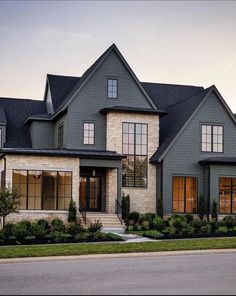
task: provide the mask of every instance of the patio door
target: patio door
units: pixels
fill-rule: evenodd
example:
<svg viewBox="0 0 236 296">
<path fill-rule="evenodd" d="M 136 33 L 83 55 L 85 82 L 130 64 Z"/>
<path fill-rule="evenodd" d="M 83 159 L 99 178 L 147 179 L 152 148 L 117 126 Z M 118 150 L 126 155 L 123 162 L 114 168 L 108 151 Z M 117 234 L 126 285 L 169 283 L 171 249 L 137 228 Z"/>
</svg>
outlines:
<svg viewBox="0 0 236 296">
<path fill-rule="evenodd" d="M 101 187 L 102 181 L 102 177 L 100 176 L 92 177 L 94 176 L 83 176 L 81 177 L 80 178 L 80 207 L 85 208 L 87 212 L 88 211 L 101 211 L 101 205 L 102 189 L 101 191 L 102 185 Z"/>
</svg>

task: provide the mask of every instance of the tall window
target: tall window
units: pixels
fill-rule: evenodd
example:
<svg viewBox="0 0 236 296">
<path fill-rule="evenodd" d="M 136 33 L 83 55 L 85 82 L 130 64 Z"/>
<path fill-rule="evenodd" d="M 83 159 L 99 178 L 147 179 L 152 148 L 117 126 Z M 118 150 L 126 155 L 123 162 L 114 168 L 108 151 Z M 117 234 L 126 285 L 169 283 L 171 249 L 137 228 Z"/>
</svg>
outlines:
<svg viewBox="0 0 236 296">
<path fill-rule="evenodd" d="M 220 178 L 220 213 L 223 214 L 236 214 L 236 178 Z"/>
<path fill-rule="evenodd" d="M 205 152 L 223 152 L 223 126 L 213 125 L 202 125 L 202 151 Z"/>
<path fill-rule="evenodd" d="M 118 80 L 116 79 L 108 79 L 107 82 L 107 97 L 110 98 L 118 98 Z"/>
<path fill-rule="evenodd" d="M 123 187 L 147 187 L 147 144 L 148 128 L 147 124 L 131 123 L 123 123 L 123 154 L 128 157 L 123 161 Z"/>
<path fill-rule="evenodd" d="M 39 171 L 13 170 L 13 187 L 17 190 L 20 195 L 20 209 L 25 210 L 68 210 L 70 201 L 72 197 L 72 172 Z"/>
<path fill-rule="evenodd" d="M 173 177 L 173 212 L 176 213 L 197 213 L 197 178 L 191 177 Z"/>
<path fill-rule="evenodd" d="M 64 144 L 64 125 L 62 124 L 61 123 L 58 127 L 58 148 L 63 148 Z"/>
<path fill-rule="evenodd" d="M 84 127 L 83 131 L 84 129 L 83 143 L 87 145 L 93 145 L 94 143 L 95 130 L 95 126 L 94 123 L 84 123 Z"/>
</svg>

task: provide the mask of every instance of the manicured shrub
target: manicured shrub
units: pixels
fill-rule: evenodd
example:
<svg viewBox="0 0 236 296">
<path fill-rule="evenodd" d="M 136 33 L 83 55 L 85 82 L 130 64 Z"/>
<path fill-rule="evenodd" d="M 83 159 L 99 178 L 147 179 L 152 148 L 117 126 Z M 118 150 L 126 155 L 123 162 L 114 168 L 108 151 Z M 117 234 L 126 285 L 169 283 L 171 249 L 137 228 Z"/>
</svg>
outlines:
<svg viewBox="0 0 236 296">
<path fill-rule="evenodd" d="M 32 223 L 31 228 L 31 233 L 34 237 L 35 235 L 36 240 L 40 240 L 44 238 L 47 233 L 47 229 L 46 231 L 45 226 L 42 222 L 41 224 L 37 223 Z"/>
<path fill-rule="evenodd" d="M 101 230 L 103 226 L 101 222 L 99 221 L 101 220 L 96 220 L 93 222 L 91 222 L 89 228 L 88 226 L 88 231 L 92 233 L 95 233 Z"/>
<path fill-rule="evenodd" d="M 4 236 L 3 231 L 4 230 L 0 229 L 0 242 L 4 240 Z"/>
<path fill-rule="evenodd" d="M 212 220 L 216 220 L 217 222 L 218 218 L 218 205 L 216 201 L 217 200 L 213 200 L 212 206 L 212 210 L 211 217 L 212 215 Z"/>
<path fill-rule="evenodd" d="M 93 235 L 92 233 L 86 232 L 82 232 L 84 233 L 80 233 L 76 235 L 75 236 L 75 240 L 78 242 L 85 242 L 89 240 Z"/>
<path fill-rule="evenodd" d="M 37 223 L 38 225 L 43 227 L 45 230 L 49 230 L 49 222 L 48 221 L 44 219 L 41 219 L 37 221 Z"/>
<path fill-rule="evenodd" d="M 141 225 L 143 230 L 149 230 L 150 226 L 150 222 L 147 220 L 143 220 L 145 221 L 142 221 Z"/>
<path fill-rule="evenodd" d="M 127 231 L 133 231 L 134 229 L 134 227 L 132 226 L 127 226 Z"/>
<path fill-rule="evenodd" d="M 130 213 L 130 196 L 128 195 L 124 195 L 124 194 L 123 192 L 122 201 L 122 205 L 121 203 L 122 211 L 122 219 L 125 220 L 126 220 L 126 219 Z"/>
<path fill-rule="evenodd" d="M 228 232 L 228 228 L 225 226 L 220 226 L 216 231 L 217 234 L 222 234 L 220 235 L 224 234 L 227 234 Z"/>
<path fill-rule="evenodd" d="M 199 217 L 198 219 L 194 219 L 190 224 L 194 229 L 195 233 L 198 234 L 200 233 L 201 229 L 202 225 L 203 227 L 203 222 Z"/>
<path fill-rule="evenodd" d="M 184 215 L 185 219 L 186 219 L 188 224 L 192 222 L 194 219 L 193 215 L 189 214 L 185 214 L 187 215 Z"/>
<path fill-rule="evenodd" d="M 168 221 L 170 225 L 171 225 L 177 229 L 177 230 L 181 230 L 182 228 L 186 227 L 187 223 L 187 221 L 185 217 L 186 216 L 176 215 L 172 215 L 169 219 Z"/>
<path fill-rule="evenodd" d="M 17 240 L 21 242 L 24 241 L 27 236 L 30 235 L 30 229 L 31 225 L 29 221 L 21 221 L 13 226 L 12 230 L 12 234 L 16 239 Z"/>
<path fill-rule="evenodd" d="M 66 232 L 72 235 L 75 235 L 81 232 L 83 232 L 83 228 L 81 224 L 77 223 L 70 223 L 66 225 L 65 224 L 65 228 Z"/>
<path fill-rule="evenodd" d="M 153 220 L 153 228 L 156 230 L 161 232 L 164 228 L 165 227 L 163 219 L 160 217 L 155 217 Z"/>
<path fill-rule="evenodd" d="M 14 224 L 10 223 L 6 223 L 8 224 L 5 224 L 5 226 L 3 230 L 4 239 L 8 239 L 9 237 L 13 235 L 13 230 Z"/>
<path fill-rule="evenodd" d="M 106 236 L 106 240 L 109 241 L 121 241 L 122 240 L 120 236 L 116 234 L 112 233 L 107 233 Z"/>
<path fill-rule="evenodd" d="M 201 227 L 201 233 L 205 236 L 210 236 L 212 232 L 212 228 L 211 228 L 210 224 L 208 224 L 206 225 Z"/>
<path fill-rule="evenodd" d="M 219 225 L 218 221 L 214 219 L 215 220 L 210 221 L 209 224 L 211 227 L 213 233 L 215 233 L 219 226 Z"/>
<path fill-rule="evenodd" d="M 189 224 L 188 224 L 183 228 L 181 229 L 182 233 L 183 236 L 186 237 L 192 237 L 194 234 L 194 228 Z"/>
<path fill-rule="evenodd" d="M 170 237 L 171 237 L 175 236 L 176 232 L 176 228 L 172 226 L 168 226 L 167 228 L 166 226 L 162 232 L 165 236 Z"/>
<path fill-rule="evenodd" d="M 140 231 L 142 230 L 142 227 L 139 222 L 137 222 L 134 227 L 135 230 Z"/>
<path fill-rule="evenodd" d="M 223 219 L 223 225 L 230 229 L 231 229 L 236 225 L 235 223 L 235 219 L 231 216 L 225 216 Z"/>
<path fill-rule="evenodd" d="M 57 218 L 55 219 L 53 219 L 51 223 L 52 227 L 52 231 L 55 232 L 63 232 L 64 230 L 64 225 L 63 221 Z"/>
<path fill-rule="evenodd" d="M 154 239 L 161 239 L 165 236 L 163 234 L 156 230 L 149 230 L 147 231 L 143 234 L 145 237 L 146 237 Z"/>
<path fill-rule="evenodd" d="M 199 213 L 199 217 L 202 221 L 204 218 L 207 214 L 207 209 L 206 198 L 205 200 L 204 196 L 200 196 L 199 199 L 198 209 Z"/>
<path fill-rule="evenodd" d="M 151 229 L 153 226 L 153 220 L 156 216 L 156 214 L 152 213 L 148 212 L 150 213 L 146 213 L 140 216 L 139 220 L 142 221 L 148 221 Z"/>
<path fill-rule="evenodd" d="M 127 217 L 128 223 L 129 223 L 128 225 L 133 225 L 128 222 L 130 221 L 133 221 L 133 224 L 134 225 L 139 221 L 140 217 L 140 213 L 136 212 L 131 212 Z"/>
<path fill-rule="evenodd" d="M 68 217 L 68 222 L 71 223 L 76 223 L 77 221 L 77 209 L 76 204 L 71 198 L 70 204 L 69 202 Z"/>
</svg>

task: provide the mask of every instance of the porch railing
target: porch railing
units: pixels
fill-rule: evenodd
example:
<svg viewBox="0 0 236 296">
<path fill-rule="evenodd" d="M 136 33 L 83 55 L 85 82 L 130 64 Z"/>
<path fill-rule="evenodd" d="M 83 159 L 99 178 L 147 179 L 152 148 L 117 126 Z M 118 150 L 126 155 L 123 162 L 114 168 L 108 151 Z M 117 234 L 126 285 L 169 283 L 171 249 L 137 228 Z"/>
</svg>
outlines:
<svg viewBox="0 0 236 296">
<path fill-rule="evenodd" d="M 123 222 L 122 219 L 122 207 L 120 202 L 117 198 L 116 203 L 116 213 L 122 225 Z"/>
<path fill-rule="evenodd" d="M 85 206 L 81 204 L 79 208 L 79 211 L 82 217 L 85 224 L 86 225 L 87 220 L 86 207 Z"/>
</svg>

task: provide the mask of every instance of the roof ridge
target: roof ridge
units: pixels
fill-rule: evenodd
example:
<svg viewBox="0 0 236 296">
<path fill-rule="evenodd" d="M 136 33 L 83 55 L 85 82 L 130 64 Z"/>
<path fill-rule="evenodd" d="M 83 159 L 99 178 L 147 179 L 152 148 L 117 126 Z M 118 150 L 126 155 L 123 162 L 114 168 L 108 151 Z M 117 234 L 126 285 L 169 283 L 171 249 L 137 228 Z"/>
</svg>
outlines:
<svg viewBox="0 0 236 296">
<path fill-rule="evenodd" d="M 16 98 L 4 97 L 0 97 L 0 99 L 14 100 L 18 101 L 22 100 L 20 101 L 24 101 L 39 102 L 45 102 L 43 100 L 37 99 L 32 99 L 20 98 Z"/>
<path fill-rule="evenodd" d="M 168 83 L 150 82 L 143 81 L 140 83 L 153 84 L 163 85 L 176 86 L 188 87 L 199 88 L 205 88 L 202 86 L 191 85 L 181 84 Z"/>
<path fill-rule="evenodd" d="M 74 78 L 81 78 L 81 76 L 72 76 L 57 74 L 53 74 L 47 73 L 46 77 L 47 76 L 52 76 L 56 77 L 54 76 L 61 77 Z"/>
</svg>

